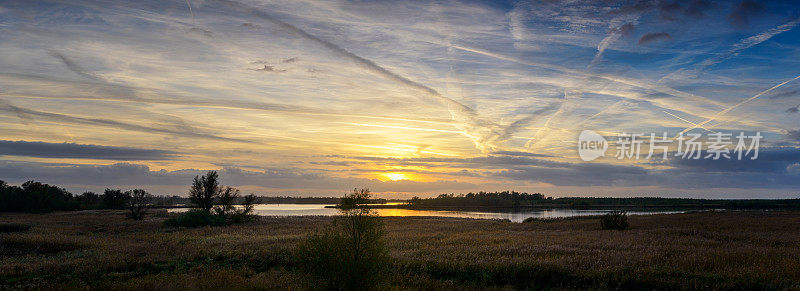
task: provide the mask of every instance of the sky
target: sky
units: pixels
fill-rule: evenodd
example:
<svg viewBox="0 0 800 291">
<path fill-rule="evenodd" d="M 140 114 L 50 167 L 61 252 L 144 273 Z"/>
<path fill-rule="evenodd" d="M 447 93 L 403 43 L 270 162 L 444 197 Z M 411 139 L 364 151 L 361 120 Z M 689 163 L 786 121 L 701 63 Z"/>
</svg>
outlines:
<svg viewBox="0 0 800 291">
<path fill-rule="evenodd" d="M 186 195 L 193 176 L 217 169 L 223 184 L 265 196 L 339 196 L 353 188 L 368 188 L 382 198 L 428 197 L 444 193 L 514 190 L 556 196 L 747 198 L 800 198 L 800 8 L 795 1 L 597 1 L 575 0 L 521 1 L 282 1 L 226 0 L 56 1 L 0 0 L 0 179 L 14 185 L 31 179 L 61 186 L 76 193 L 114 188 L 142 188 L 159 195 Z M 676 137 L 681 133 L 698 134 L 707 145 L 713 133 L 741 134 L 762 136 L 757 159 L 683 159 L 675 142 L 668 145 L 668 159 L 616 158 L 620 135 L 632 133 Z M 584 161 L 578 155 L 578 136 L 589 129 L 608 140 L 609 150 L 597 160 Z"/>
</svg>

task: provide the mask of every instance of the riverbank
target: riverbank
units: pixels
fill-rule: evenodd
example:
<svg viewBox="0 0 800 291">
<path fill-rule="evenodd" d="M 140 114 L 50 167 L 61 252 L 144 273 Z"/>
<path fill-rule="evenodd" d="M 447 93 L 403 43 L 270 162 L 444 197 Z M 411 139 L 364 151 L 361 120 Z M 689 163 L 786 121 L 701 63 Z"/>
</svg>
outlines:
<svg viewBox="0 0 800 291">
<path fill-rule="evenodd" d="M 706 212 L 659 215 L 629 216 L 630 229 L 625 231 L 601 230 L 597 217 L 589 217 L 516 223 L 494 220 L 412 217 L 383 217 L 392 259 L 392 275 L 387 287 L 406 288 L 521 288 L 526 287 L 585 288 L 712 289 L 739 288 L 800 288 L 800 211 L 712 211 Z M 162 211 L 141 221 L 126 220 L 122 211 L 80 211 L 45 214 L 2 214 L 0 222 L 30 225 L 30 230 L 0 234 L 3 248 L 0 252 L 0 285 L 6 287 L 131 289 L 246 288 L 284 288 L 307 289 L 315 286 L 296 267 L 293 251 L 298 242 L 330 221 L 330 217 L 262 217 L 251 223 L 222 227 L 209 227 L 193 229 L 162 227 L 168 213 Z"/>
</svg>

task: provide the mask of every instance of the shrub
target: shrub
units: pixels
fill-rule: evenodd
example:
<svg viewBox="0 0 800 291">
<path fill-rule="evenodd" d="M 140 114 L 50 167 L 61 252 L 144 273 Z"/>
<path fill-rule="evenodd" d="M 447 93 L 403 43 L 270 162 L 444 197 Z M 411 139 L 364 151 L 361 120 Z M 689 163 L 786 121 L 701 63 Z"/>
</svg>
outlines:
<svg viewBox="0 0 800 291">
<path fill-rule="evenodd" d="M 128 191 L 124 194 L 129 197 L 127 204 L 130 212 L 129 217 L 135 220 L 142 220 L 147 210 L 148 205 L 152 199 L 152 195 L 142 189 L 136 189 L 134 190 Z"/>
<path fill-rule="evenodd" d="M 622 211 L 611 211 L 601 217 L 601 223 L 602 229 L 611 230 L 623 230 L 627 229 L 629 225 L 627 220 L 627 216 L 626 212 Z"/>
<path fill-rule="evenodd" d="M 246 222 L 251 220 L 255 218 L 256 216 L 252 214 L 257 198 L 254 194 L 249 194 L 243 198 L 242 204 L 239 209 L 234 209 L 233 213 L 228 217 L 229 221 L 233 223 L 237 223 Z"/>
<path fill-rule="evenodd" d="M 193 209 L 180 214 L 175 217 L 165 220 L 163 225 L 174 227 L 189 227 L 212 226 L 218 226 L 225 225 L 226 221 L 224 217 L 212 214 L 201 209 Z"/>
<path fill-rule="evenodd" d="M 322 232 L 311 235 L 298 246 L 298 254 L 302 268 L 309 273 L 323 280 L 329 289 L 354 290 L 374 289 L 384 281 L 389 262 L 388 250 L 383 239 L 384 229 L 381 219 L 366 207 L 355 207 L 346 209 L 342 208 L 342 215 L 335 218 Z M 368 190 L 353 192 L 341 201 L 358 201 L 369 196 Z"/>
</svg>

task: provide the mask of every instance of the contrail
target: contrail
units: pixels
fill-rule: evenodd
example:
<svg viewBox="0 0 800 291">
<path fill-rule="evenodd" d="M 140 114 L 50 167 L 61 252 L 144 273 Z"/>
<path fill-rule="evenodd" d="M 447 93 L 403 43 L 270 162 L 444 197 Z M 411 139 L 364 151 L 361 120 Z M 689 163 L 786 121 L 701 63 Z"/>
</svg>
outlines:
<svg viewBox="0 0 800 291">
<path fill-rule="evenodd" d="M 186 0 L 186 3 L 189 9 L 189 10 L 192 20 L 193 24 L 195 21 L 195 16 L 193 12 L 192 7 L 189 0 Z"/>
<path fill-rule="evenodd" d="M 492 128 L 496 124 L 480 119 L 474 110 L 454 100 L 443 95 L 434 89 L 399 75 L 379 65 L 372 61 L 357 55 L 337 45 L 313 35 L 293 25 L 277 19 L 266 13 L 260 10 L 234 1 L 218 0 L 216 1 L 239 11 L 250 14 L 268 21 L 287 31 L 291 32 L 301 37 L 314 42 L 330 50 L 350 59 L 359 65 L 387 79 L 392 80 L 405 86 L 425 93 L 446 105 L 451 114 L 451 118 L 462 123 L 459 129 L 464 131 L 464 135 L 474 139 L 478 136 L 480 141 L 492 140 L 497 136 L 503 135 Z"/>
<path fill-rule="evenodd" d="M 44 84 L 59 86 L 73 86 L 88 87 L 99 90 L 98 94 L 105 97 L 89 96 L 66 96 L 62 95 L 58 96 L 11 92 L 0 92 L 0 96 L 20 98 L 85 100 L 140 103 L 145 104 L 159 104 L 214 108 L 220 108 L 259 111 L 277 112 L 307 115 L 361 118 L 444 124 L 452 125 L 453 121 L 449 119 L 423 118 L 409 118 L 393 116 L 386 116 L 364 115 L 340 112 L 325 111 L 313 108 L 295 105 L 261 102 L 230 101 L 220 102 L 209 99 L 196 98 L 188 101 L 172 97 L 172 99 L 159 99 L 142 97 L 145 93 L 160 96 L 165 96 L 170 94 L 160 92 L 156 89 L 126 86 L 103 82 L 99 83 L 91 82 L 64 80 L 60 80 L 38 75 L 24 75 L 8 73 L 0 73 L 0 80 L 5 78 L 13 81 L 36 80 L 39 85 Z"/>
<path fill-rule="evenodd" d="M 704 103 L 712 104 L 717 106 L 724 107 L 723 104 L 717 101 L 704 98 L 688 93 L 676 90 L 665 86 L 650 84 L 636 80 L 617 76 L 594 73 L 589 73 L 560 66 L 551 64 L 530 62 L 507 56 L 478 49 L 455 45 L 451 47 L 461 50 L 475 53 L 499 59 L 513 62 L 525 65 L 543 68 L 570 74 L 577 75 L 589 78 L 598 78 L 613 82 L 627 85 L 644 89 L 656 91 L 678 97 L 681 97 Z"/>
<path fill-rule="evenodd" d="M 662 112 L 676 118 L 677 119 L 682 121 L 693 125 L 705 130 L 713 133 L 714 132 L 710 130 L 695 123 L 680 117 L 676 115 L 663 110 L 662 111 Z"/>
<path fill-rule="evenodd" d="M 715 65 L 739 54 L 743 50 L 747 49 L 768 40 L 777 35 L 788 31 L 794 28 L 800 24 L 800 17 L 786 23 L 761 33 L 741 40 L 735 44 L 733 46 L 728 52 L 705 60 L 697 64 L 691 69 L 681 69 L 666 76 L 660 79 L 659 83 L 666 79 L 671 79 L 685 73 L 696 74 L 711 66 Z"/>
<path fill-rule="evenodd" d="M 763 95 L 788 83 L 798 79 L 800 76 L 791 79 L 774 86 L 751 97 L 738 103 L 719 112 L 707 120 L 705 121 L 687 128 L 680 133 L 685 133 L 690 130 L 704 125 L 710 122 L 736 108 L 755 99 L 756 99 Z"/>
<path fill-rule="evenodd" d="M 253 141 L 235 138 L 230 138 L 218 136 L 210 134 L 193 132 L 181 130 L 174 130 L 144 126 L 117 121 L 104 119 L 78 117 L 69 115 L 47 112 L 33 110 L 19 107 L 10 104 L 0 99 L 0 110 L 11 112 L 17 114 L 24 114 L 33 116 L 37 116 L 53 120 L 72 123 L 98 125 L 113 128 L 150 133 L 157 133 L 168 134 L 193 138 L 203 138 L 235 142 L 248 143 L 257 143 Z"/>
</svg>

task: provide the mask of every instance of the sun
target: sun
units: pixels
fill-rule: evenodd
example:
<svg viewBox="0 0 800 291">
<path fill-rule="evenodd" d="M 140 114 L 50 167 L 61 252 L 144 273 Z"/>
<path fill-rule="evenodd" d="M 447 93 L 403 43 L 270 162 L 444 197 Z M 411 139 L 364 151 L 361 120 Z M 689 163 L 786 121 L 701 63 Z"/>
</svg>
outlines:
<svg viewBox="0 0 800 291">
<path fill-rule="evenodd" d="M 410 179 L 404 174 L 400 173 L 386 173 L 382 174 L 385 178 L 392 181 L 406 180 Z"/>
</svg>

